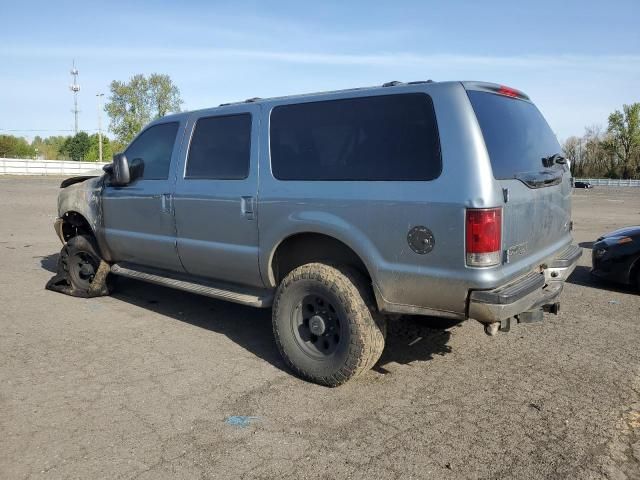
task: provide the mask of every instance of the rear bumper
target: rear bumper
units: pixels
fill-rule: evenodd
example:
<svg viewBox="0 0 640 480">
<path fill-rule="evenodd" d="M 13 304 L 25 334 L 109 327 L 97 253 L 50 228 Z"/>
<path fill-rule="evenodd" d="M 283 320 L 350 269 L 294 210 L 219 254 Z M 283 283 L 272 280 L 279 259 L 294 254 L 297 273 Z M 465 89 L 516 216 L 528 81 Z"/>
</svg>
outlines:
<svg viewBox="0 0 640 480">
<path fill-rule="evenodd" d="M 564 282 L 574 270 L 582 253 L 582 249 L 575 245 L 570 245 L 552 260 L 549 264 L 545 265 L 539 270 L 533 271 L 511 282 L 491 290 L 478 290 L 470 292 L 468 316 L 484 323 L 498 322 L 527 311 L 536 309 L 548 304 L 555 303 L 563 288 Z"/>
</svg>

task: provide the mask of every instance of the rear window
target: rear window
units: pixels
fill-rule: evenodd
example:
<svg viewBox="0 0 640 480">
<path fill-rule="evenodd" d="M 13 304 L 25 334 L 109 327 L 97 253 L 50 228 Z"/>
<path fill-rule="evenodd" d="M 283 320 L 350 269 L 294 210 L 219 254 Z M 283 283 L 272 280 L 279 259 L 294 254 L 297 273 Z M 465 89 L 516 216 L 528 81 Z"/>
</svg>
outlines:
<svg viewBox="0 0 640 480">
<path fill-rule="evenodd" d="M 365 97 L 279 106 L 273 109 L 271 116 L 270 141 L 272 172 L 277 179 L 285 180 L 431 180 L 439 176 L 441 169 L 440 150 L 436 122 L 431 98 L 425 94 L 401 94 L 383 96 Z"/>
<path fill-rule="evenodd" d="M 242 114 L 201 118 L 197 120 L 187 159 L 186 178 L 191 179 L 217 179 L 234 180 L 247 178 L 249 171 L 251 140 L 251 114 Z"/>
<path fill-rule="evenodd" d="M 479 91 L 467 91 L 481 128 L 491 161 L 494 177 L 498 179 L 511 179 L 517 174 L 527 172 L 538 172 L 544 169 L 542 158 L 561 152 L 561 148 L 553 132 L 536 106 L 530 102 L 491 93 Z"/>
</svg>

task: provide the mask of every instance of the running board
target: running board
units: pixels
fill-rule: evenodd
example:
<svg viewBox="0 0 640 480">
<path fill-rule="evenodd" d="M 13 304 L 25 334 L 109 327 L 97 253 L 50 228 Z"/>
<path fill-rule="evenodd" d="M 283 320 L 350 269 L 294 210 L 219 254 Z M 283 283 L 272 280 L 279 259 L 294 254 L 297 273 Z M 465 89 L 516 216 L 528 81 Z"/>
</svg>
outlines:
<svg viewBox="0 0 640 480">
<path fill-rule="evenodd" d="M 240 289 L 227 284 L 223 285 L 207 281 L 197 281 L 193 279 L 169 277 L 163 272 L 127 263 L 117 263 L 111 266 L 111 273 L 122 276 L 169 287 L 205 296 L 217 299 L 233 302 L 255 307 L 267 307 L 271 306 L 273 298 L 273 293 L 267 290 L 251 289 L 244 288 Z"/>
</svg>

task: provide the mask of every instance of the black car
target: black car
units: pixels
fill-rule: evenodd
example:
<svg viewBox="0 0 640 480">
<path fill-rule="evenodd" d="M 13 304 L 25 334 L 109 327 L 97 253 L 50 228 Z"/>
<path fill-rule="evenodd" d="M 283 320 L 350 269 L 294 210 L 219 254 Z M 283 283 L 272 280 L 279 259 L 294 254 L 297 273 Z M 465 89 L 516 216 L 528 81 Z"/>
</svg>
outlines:
<svg viewBox="0 0 640 480">
<path fill-rule="evenodd" d="M 575 181 L 574 186 L 574 188 L 584 188 L 589 189 L 593 188 L 593 186 L 590 182 L 584 181 Z"/>
<path fill-rule="evenodd" d="M 599 237 L 592 247 L 592 274 L 601 278 L 619 283 L 632 285 L 640 291 L 640 226 L 630 226 L 609 233 Z"/>
</svg>

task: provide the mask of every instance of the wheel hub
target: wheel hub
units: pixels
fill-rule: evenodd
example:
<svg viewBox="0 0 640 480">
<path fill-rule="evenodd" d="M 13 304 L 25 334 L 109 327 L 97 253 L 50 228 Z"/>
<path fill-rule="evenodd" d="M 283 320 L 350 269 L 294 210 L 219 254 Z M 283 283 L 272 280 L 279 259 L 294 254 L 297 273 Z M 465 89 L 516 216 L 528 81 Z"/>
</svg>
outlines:
<svg viewBox="0 0 640 480">
<path fill-rule="evenodd" d="M 291 316 L 296 338 L 302 350 L 309 355 L 316 358 L 325 358 L 334 354 L 340 344 L 342 333 L 340 323 L 340 315 L 334 306 L 323 294 L 313 293 L 304 297 Z"/>
<path fill-rule="evenodd" d="M 324 319 L 319 315 L 313 315 L 309 320 L 309 329 L 312 334 L 319 336 L 324 334 L 326 330 L 326 325 Z"/>
</svg>

